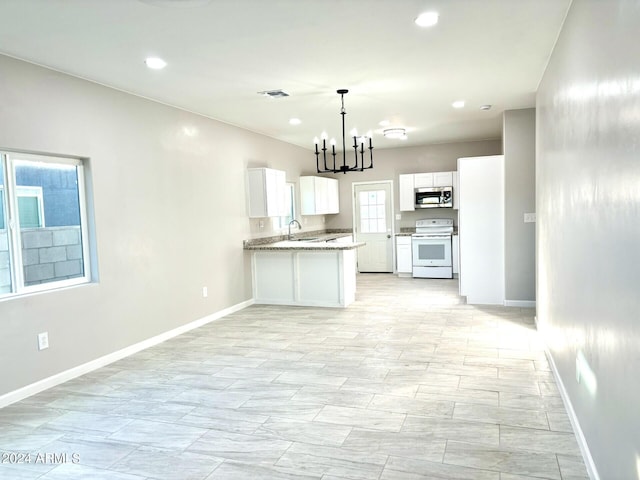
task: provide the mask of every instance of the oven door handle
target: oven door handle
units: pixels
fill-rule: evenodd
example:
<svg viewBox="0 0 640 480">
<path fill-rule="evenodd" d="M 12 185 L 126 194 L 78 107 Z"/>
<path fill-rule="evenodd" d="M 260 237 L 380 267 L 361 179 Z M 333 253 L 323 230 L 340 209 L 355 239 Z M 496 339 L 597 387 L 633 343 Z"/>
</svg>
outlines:
<svg viewBox="0 0 640 480">
<path fill-rule="evenodd" d="M 443 235 L 439 236 L 435 235 L 431 235 L 427 236 L 413 236 L 412 238 L 415 240 L 431 240 L 431 239 L 435 240 L 439 240 L 443 239 L 448 240 L 446 239 L 451 239 L 451 235 Z"/>
</svg>

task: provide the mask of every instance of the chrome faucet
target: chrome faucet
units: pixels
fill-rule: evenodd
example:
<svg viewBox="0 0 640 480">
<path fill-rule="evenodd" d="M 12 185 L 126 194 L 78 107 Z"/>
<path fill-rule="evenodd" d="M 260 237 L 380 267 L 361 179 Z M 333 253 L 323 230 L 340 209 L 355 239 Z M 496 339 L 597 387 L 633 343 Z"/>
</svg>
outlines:
<svg viewBox="0 0 640 480">
<path fill-rule="evenodd" d="M 302 229 L 301 225 L 298 220 L 294 219 L 290 221 L 288 225 L 288 239 L 292 241 L 293 237 L 291 233 L 291 226 L 294 222 L 295 223 L 297 224 L 299 229 Z"/>
</svg>

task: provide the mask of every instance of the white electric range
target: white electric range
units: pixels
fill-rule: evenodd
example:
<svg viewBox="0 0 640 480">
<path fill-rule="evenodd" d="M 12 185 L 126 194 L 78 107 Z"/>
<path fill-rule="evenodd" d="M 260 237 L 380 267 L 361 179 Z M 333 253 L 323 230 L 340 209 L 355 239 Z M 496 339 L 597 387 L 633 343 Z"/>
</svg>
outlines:
<svg viewBox="0 0 640 480">
<path fill-rule="evenodd" d="M 424 219 L 416 221 L 416 233 L 412 235 L 412 260 L 413 266 L 412 270 L 414 278 L 453 278 L 452 255 L 452 235 L 454 228 L 452 219 Z"/>
</svg>

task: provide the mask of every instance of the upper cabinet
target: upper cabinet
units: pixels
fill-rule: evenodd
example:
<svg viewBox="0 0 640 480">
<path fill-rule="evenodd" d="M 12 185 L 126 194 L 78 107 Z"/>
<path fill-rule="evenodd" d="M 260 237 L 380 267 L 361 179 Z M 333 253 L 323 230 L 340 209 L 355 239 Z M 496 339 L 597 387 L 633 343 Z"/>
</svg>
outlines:
<svg viewBox="0 0 640 480">
<path fill-rule="evenodd" d="M 458 172 L 454 170 L 453 175 L 453 209 L 458 210 L 459 208 L 459 181 Z"/>
<path fill-rule="evenodd" d="M 456 193 L 456 188 L 455 184 L 457 179 L 457 172 L 450 172 L 435 172 L 399 175 L 399 195 L 400 211 L 411 211 L 415 210 L 415 198 L 414 189 L 418 188 L 437 187 L 453 187 L 454 203 L 454 208 L 457 208 Z"/>
<path fill-rule="evenodd" d="M 264 217 L 284 216 L 288 215 L 286 197 L 286 172 L 268 168 L 251 168 L 247 170 L 248 178 L 247 184 L 248 188 L 249 217 L 253 218 Z"/>
<path fill-rule="evenodd" d="M 400 211 L 411 211 L 415 210 L 415 200 L 414 190 L 415 186 L 414 181 L 415 174 L 400 174 L 399 177 L 399 197 Z"/>
<path fill-rule="evenodd" d="M 422 173 L 414 174 L 414 188 L 433 187 L 442 187 L 453 186 L 453 172 L 432 172 L 428 173 Z"/>
<path fill-rule="evenodd" d="M 339 197 L 338 180 L 332 178 L 312 176 L 302 176 L 300 182 L 301 214 L 306 215 L 335 214 L 339 213 Z"/>
</svg>

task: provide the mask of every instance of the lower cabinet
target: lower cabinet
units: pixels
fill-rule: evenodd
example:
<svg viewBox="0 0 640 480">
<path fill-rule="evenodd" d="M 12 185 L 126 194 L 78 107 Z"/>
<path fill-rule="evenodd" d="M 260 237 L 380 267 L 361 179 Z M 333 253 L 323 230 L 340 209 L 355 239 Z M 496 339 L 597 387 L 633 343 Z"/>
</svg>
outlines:
<svg viewBox="0 0 640 480">
<path fill-rule="evenodd" d="M 459 235 L 452 235 L 452 269 L 454 276 L 458 276 L 459 272 Z"/>
<path fill-rule="evenodd" d="M 412 253 L 411 236 L 404 235 L 396 236 L 396 269 L 397 273 L 404 276 L 412 274 Z"/>
<path fill-rule="evenodd" d="M 267 304 L 330 307 L 345 307 L 355 301 L 356 283 L 356 249 L 312 250 L 301 249 L 302 250 L 269 251 L 255 251 L 252 255 L 253 293 L 255 304 Z"/>
</svg>

